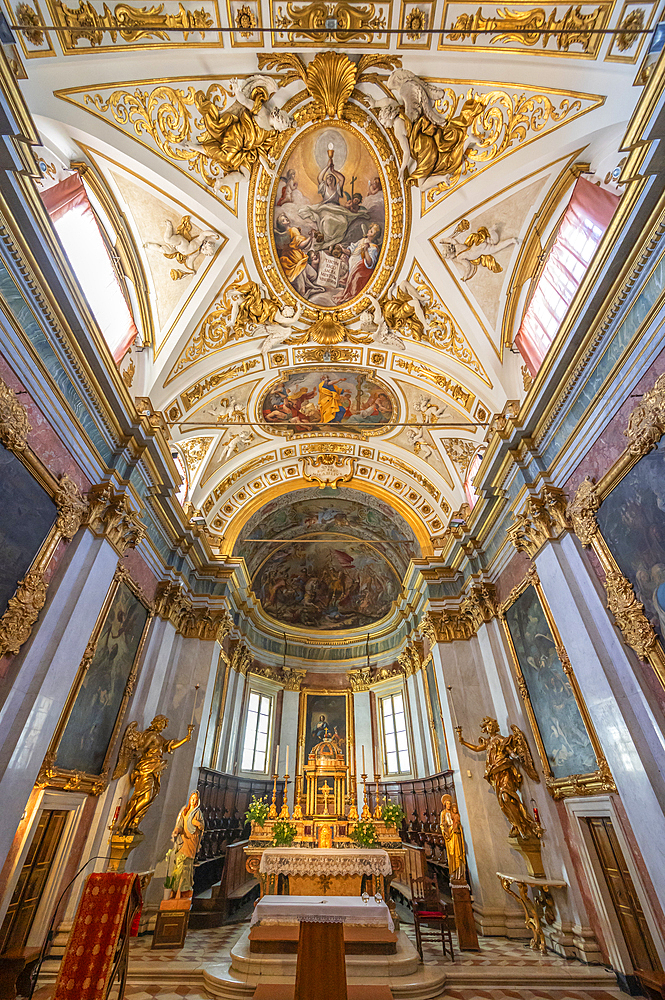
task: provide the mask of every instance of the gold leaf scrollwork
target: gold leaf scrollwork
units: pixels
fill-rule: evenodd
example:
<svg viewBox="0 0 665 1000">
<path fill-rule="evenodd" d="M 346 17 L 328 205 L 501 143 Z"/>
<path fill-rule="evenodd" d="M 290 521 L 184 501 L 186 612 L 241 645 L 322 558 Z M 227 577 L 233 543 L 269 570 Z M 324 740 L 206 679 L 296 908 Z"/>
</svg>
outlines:
<svg viewBox="0 0 665 1000">
<path fill-rule="evenodd" d="M 16 591 L 10 599 L 6 610 L 0 621 L 0 657 L 17 653 L 24 642 L 29 638 L 31 630 L 45 602 L 47 589 L 42 572 L 28 572 L 24 578 L 20 580 Z"/>
<path fill-rule="evenodd" d="M 76 484 L 67 474 L 63 474 L 60 479 L 58 489 L 54 497 L 58 510 L 57 527 L 64 538 L 71 539 L 75 535 L 88 511 L 90 505 L 81 494 Z"/>
<path fill-rule="evenodd" d="M 640 658 L 646 660 L 656 644 L 657 638 L 655 631 L 644 613 L 644 605 L 638 601 L 630 581 L 617 571 L 609 571 L 606 575 L 605 585 L 608 598 L 607 606 L 613 615 L 617 625 L 621 631 L 626 642 L 637 654 Z"/>
<path fill-rule="evenodd" d="M 78 8 L 70 8 L 61 0 L 56 0 L 54 7 L 56 21 L 69 30 L 62 33 L 64 48 L 69 49 L 76 48 L 81 40 L 86 40 L 94 47 L 102 46 L 107 33 L 114 45 L 119 35 L 124 42 L 132 43 L 144 39 L 155 38 L 164 41 L 170 41 L 169 29 L 182 29 L 182 37 L 185 42 L 191 33 L 198 32 L 203 40 L 206 30 L 214 26 L 211 17 L 204 9 L 188 11 L 180 3 L 178 14 L 163 14 L 164 4 L 148 7 L 134 7 L 126 3 L 117 4 L 113 12 L 103 3 L 103 13 L 98 12 L 89 0 L 80 0 Z"/>
<path fill-rule="evenodd" d="M 624 433 L 629 442 L 628 449 L 629 454 L 637 456 L 644 456 L 654 449 L 665 432 L 665 374 L 661 374 L 657 379 L 652 390 L 645 393 L 637 407 L 631 413 L 627 427 Z"/>
<path fill-rule="evenodd" d="M 15 11 L 18 24 L 26 27 L 28 30 L 22 32 L 23 37 L 33 45 L 39 47 L 43 45 L 44 41 L 44 34 L 40 27 L 40 17 L 36 10 L 28 3 L 22 2 L 17 5 Z"/>
<path fill-rule="evenodd" d="M 632 11 L 623 19 L 619 25 L 620 32 L 617 37 L 617 47 L 619 51 L 624 52 L 631 48 L 634 44 L 644 26 L 645 11 L 640 8 Z"/>
<path fill-rule="evenodd" d="M 304 6 L 287 1 L 285 8 L 279 7 L 274 26 L 281 32 L 285 32 L 290 43 L 300 38 L 306 38 L 319 43 L 323 41 L 342 43 L 354 40 L 371 42 L 375 32 L 381 32 L 385 27 L 385 18 L 381 12 L 377 13 L 375 5 L 371 3 L 365 6 L 353 5 L 342 0 L 335 4 L 315 1 Z M 335 27 L 329 27 L 331 22 L 335 22 Z"/>
<path fill-rule="evenodd" d="M 28 420 L 27 410 L 18 400 L 13 390 L 0 378 L 0 441 L 8 450 L 16 452 L 25 450 L 27 446 L 27 437 L 32 428 Z"/>
<path fill-rule="evenodd" d="M 578 45 L 587 53 L 594 39 L 594 29 L 600 27 L 605 18 L 605 12 L 600 6 L 588 14 L 582 14 L 580 6 L 572 6 L 557 20 L 557 9 L 553 10 L 548 18 L 543 7 L 522 11 L 497 8 L 497 16 L 484 17 L 481 6 L 474 14 L 460 14 L 447 38 L 451 41 L 458 42 L 469 40 L 475 45 L 479 34 L 489 31 L 494 32 L 488 44 L 498 46 L 512 44 L 534 47 L 540 41 L 545 49 L 553 37 L 559 50 L 567 52 L 572 45 Z"/>
<path fill-rule="evenodd" d="M 582 545 L 589 546 L 598 531 L 598 524 L 595 516 L 600 506 L 600 498 L 594 482 L 588 475 L 579 486 L 573 499 L 568 505 L 566 512 L 572 524 L 574 530 Z"/>
</svg>

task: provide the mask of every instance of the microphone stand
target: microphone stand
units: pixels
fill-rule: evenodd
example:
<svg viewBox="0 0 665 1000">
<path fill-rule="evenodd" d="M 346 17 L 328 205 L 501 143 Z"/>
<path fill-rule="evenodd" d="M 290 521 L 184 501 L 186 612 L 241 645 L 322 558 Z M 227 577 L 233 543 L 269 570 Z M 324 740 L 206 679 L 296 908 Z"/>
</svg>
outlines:
<svg viewBox="0 0 665 1000">
<path fill-rule="evenodd" d="M 100 860 L 109 860 L 110 856 L 93 856 L 80 868 L 62 892 L 58 900 L 51 919 L 44 942 L 41 949 L 37 960 L 30 976 L 31 982 L 31 986 L 28 1000 L 32 1000 L 38 977 L 45 957 L 54 935 L 53 928 L 60 905 L 66 893 L 86 867 L 93 861 Z"/>
</svg>

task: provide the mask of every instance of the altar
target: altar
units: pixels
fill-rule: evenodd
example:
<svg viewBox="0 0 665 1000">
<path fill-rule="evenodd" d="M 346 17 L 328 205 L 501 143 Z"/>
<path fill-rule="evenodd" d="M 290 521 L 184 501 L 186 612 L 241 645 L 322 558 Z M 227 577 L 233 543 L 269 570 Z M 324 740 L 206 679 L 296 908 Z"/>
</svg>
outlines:
<svg viewBox="0 0 665 1000">
<path fill-rule="evenodd" d="M 366 890 L 371 897 L 379 891 L 384 898 L 389 899 L 389 885 L 393 872 L 393 866 L 388 852 L 382 849 L 266 848 L 259 852 L 258 872 L 261 883 L 261 896 L 278 894 L 280 885 L 288 884 L 288 895 L 359 896 Z M 251 848 L 245 848 L 249 859 L 254 853 Z"/>
</svg>

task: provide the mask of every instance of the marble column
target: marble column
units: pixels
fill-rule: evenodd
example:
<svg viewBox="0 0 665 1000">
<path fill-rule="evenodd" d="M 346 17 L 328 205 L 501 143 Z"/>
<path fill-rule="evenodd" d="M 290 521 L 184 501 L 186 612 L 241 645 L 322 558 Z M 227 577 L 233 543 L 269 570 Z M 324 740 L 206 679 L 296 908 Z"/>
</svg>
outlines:
<svg viewBox="0 0 665 1000">
<path fill-rule="evenodd" d="M 4 805 L 0 815 L 0 858 L 7 855 L 45 755 L 75 678 L 84 652 L 110 586 L 118 561 L 118 554 L 105 539 L 95 538 L 89 531 L 81 530 L 71 542 L 50 586 L 46 603 L 31 637 L 19 652 L 12 666 L 18 673 L 0 713 L 0 795 Z"/>
<path fill-rule="evenodd" d="M 665 757 L 664 723 L 661 711 L 645 682 L 644 671 L 612 622 L 606 608 L 606 596 L 576 538 L 566 533 L 559 541 L 544 546 L 535 559 L 540 580 L 608 762 L 630 825 L 629 838 L 636 843 L 661 906 L 665 908 Z"/>
</svg>

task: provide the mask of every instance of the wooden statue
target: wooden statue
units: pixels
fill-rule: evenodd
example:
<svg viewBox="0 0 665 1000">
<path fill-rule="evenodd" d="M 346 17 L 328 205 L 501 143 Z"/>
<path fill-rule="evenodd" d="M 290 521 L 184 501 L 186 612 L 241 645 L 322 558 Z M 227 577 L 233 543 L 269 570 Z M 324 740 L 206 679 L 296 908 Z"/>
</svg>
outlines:
<svg viewBox="0 0 665 1000">
<path fill-rule="evenodd" d="M 193 890 L 194 862 L 205 827 L 203 816 L 201 811 L 198 791 L 194 791 L 190 795 L 187 803 L 179 812 L 172 835 L 174 843 L 173 869 L 169 877 L 169 882 L 172 898 L 191 897 Z"/>
<path fill-rule="evenodd" d="M 450 795 L 446 794 L 441 797 L 443 808 L 440 814 L 440 828 L 445 841 L 449 870 L 450 881 L 458 882 L 466 880 L 466 859 L 463 832 L 458 807 Z"/>
</svg>

